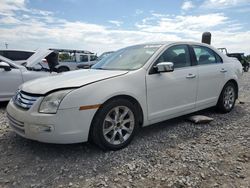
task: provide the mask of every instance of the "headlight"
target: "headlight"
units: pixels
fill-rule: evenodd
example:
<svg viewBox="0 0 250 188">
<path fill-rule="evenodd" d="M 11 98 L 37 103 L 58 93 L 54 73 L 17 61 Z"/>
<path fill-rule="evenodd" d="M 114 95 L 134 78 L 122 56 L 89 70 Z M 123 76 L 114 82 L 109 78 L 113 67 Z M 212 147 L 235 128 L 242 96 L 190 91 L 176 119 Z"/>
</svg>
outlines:
<svg viewBox="0 0 250 188">
<path fill-rule="evenodd" d="M 54 92 L 46 96 L 41 103 L 39 108 L 39 112 L 42 113 L 47 113 L 54 114 L 56 113 L 61 102 L 64 97 L 71 91 L 73 90 L 62 90 L 60 91 Z"/>
</svg>

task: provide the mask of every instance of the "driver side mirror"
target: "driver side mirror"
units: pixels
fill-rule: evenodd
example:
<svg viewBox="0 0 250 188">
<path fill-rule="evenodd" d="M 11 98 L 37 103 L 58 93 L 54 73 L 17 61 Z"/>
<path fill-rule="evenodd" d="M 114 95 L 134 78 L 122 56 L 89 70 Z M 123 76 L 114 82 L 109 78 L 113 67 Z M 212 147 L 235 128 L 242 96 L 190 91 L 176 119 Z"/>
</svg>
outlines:
<svg viewBox="0 0 250 188">
<path fill-rule="evenodd" d="M 0 62 L 0 69 L 4 69 L 6 71 L 10 71 L 11 69 L 11 68 L 9 64 L 5 62 Z"/>
<path fill-rule="evenodd" d="M 174 70 L 174 64 L 171 62 L 163 62 L 159 63 L 154 67 L 155 69 L 158 73 L 165 72 L 173 72 Z"/>
</svg>

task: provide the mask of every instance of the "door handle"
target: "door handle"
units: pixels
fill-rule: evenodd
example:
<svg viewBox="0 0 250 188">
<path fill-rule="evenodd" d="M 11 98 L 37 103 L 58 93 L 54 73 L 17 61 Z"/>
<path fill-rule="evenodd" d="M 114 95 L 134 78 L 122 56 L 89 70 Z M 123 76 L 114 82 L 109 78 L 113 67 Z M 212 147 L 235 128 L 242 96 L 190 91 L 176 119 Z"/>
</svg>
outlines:
<svg viewBox="0 0 250 188">
<path fill-rule="evenodd" d="M 187 79 L 194 78 L 197 76 L 193 74 L 188 74 L 186 77 Z"/>
<path fill-rule="evenodd" d="M 227 69 L 226 71 L 223 67 L 220 71 L 222 73 L 226 73 L 227 71 Z"/>
</svg>

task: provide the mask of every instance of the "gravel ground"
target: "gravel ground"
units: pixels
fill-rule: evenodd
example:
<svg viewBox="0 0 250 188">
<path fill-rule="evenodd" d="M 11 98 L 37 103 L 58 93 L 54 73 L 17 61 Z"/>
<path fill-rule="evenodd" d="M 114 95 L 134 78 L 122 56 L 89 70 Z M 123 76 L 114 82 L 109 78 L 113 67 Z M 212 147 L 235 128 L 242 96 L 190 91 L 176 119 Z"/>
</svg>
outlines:
<svg viewBox="0 0 250 188">
<path fill-rule="evenodd" d="M 244 104 L 237 103 L 234 110 L 228 114 L 218 114 L 212 109 L 206 110 L 198 113 L 215 119 L 208 124 L 198 125 L 185 121 L 185 117 L 178 118 L 160 123 L 156 125 L 144 128 L 140 132 L 129 146 L 122 150 L 114 152 L 104 152 L 89 143 L 68 145 L 64 145 L 44 144 L 24 139 L 18 136 L 8 127 L 5 112 L 6 103 L 2 103 L 0 109 L 0 187 L 112 187 L 221 187 L 225 188 L 236 187 L 250 187 L 250 113 L 250 73 L 245 73 L 243 77 L 243 81 L 240 95 L 240 99 Z"/>
</svg>

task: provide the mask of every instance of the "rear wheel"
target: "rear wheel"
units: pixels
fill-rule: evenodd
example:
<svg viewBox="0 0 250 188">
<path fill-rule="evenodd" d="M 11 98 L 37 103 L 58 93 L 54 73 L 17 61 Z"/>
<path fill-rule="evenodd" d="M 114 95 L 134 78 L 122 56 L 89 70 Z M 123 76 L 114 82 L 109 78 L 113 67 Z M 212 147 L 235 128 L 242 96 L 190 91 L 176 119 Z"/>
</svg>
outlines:
<svg viewBox="0 0 250 188">
<path fill-rule="evenodd" d="M 229 112 L 233 109 L 235 104 L 236 98 L 237 93 L 235 85 L 231 82 L 228 82 L 224 87 L 220 95 L 219 100 L 217 104 L 217 107 L 220 112 L 225 113 Z"/>
<path fill-rule="evenodd" d="M 131 142 L 134 135 L 138 127 L 138 120 L 137 111 L 134 105 L 130 101 L 123 99 L 117 99 L 109 102 L 102 107 L 97 113 L 94 119 L 92 126 L 91 136 L 93 141 L 100 147 L 105 150 L 116 150 L 121 149 L 127 146 Z"/>
</svg>

